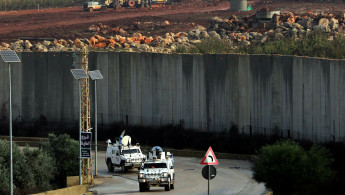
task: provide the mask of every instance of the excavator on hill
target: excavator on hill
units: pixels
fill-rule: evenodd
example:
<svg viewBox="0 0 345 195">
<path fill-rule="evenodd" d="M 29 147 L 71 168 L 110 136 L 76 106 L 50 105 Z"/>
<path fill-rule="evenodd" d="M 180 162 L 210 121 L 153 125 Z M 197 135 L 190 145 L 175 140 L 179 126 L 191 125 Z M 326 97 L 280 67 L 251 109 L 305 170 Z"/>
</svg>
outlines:
<svg viewBox="0 0 345 195">
<path fill-rule="evenodd" d="M 145 7 L 151 7 L 151 4 L 158 3 L 162 3 L 167 4 L 168 2 L 172 2 L 172 0 L 168 1 L 170 0 L 103 0 L 102 4 L 104 4 L 109 8 L 113 8 L 116 10 L 118 6 L 125 7 L 138 7 L 136 8 Z"/>
</svg>

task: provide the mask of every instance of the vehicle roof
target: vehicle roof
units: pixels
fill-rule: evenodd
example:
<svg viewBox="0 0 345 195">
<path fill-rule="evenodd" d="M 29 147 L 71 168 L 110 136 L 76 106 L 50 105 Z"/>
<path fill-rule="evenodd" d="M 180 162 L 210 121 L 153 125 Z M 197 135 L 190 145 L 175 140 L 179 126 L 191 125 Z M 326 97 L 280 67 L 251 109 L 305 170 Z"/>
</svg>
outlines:
<svg viewBox="0 0 345 195">
<path fill-rule="evenodd" d="M 99 4 L 99 2 L 95 1 L 88 1 L 90 2 L 86 2 L 84 3 L 91 4 Z"/>
<path fill-rule="evenodd" d="M 129 147 L 123 147 L 122 150 L 135 149 L 140 149 L 140 147 L 138 146 L 131 146 Z M 118 146 L 116 145 L 109 145 L 111 146 L 107 146 L 110 147 L 117 148 L 118 150 Z"/>
<path fill-rule="evenodd" d="M 145 165 L 147 163 L 165 163 L 168 161 L 166 159 L 162 159 L 154 160 L 149 159 L 149 161 L 148 159 L 145 163 L 144 161 Z"/>
</svg>

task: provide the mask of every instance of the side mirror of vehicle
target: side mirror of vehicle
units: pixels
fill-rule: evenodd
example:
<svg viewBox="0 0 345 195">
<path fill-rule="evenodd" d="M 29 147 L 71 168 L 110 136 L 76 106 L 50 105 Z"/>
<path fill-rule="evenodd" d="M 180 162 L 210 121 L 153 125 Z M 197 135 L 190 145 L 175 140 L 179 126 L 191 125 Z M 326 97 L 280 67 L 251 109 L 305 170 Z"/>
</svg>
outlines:
<svg viewBox="0 0 345 195">
<path fill-rule="evenodd" d="M 174 169 L 173 165 L 172 167 L 171 165 L 170 169 Z"/>
<path fill-rule="evenodd" d="M 144 166 L 141 166 L 140 169 L 143 170 L 144 170 Z"/>
</svg>

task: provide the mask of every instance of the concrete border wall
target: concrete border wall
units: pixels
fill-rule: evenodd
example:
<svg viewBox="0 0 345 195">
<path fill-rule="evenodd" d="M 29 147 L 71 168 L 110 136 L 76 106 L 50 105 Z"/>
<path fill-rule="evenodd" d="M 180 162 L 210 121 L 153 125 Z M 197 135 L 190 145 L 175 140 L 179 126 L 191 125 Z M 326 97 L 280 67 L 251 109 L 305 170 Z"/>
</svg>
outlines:
<svg viewBox="0 0 345 195">
<path fill-rule="evenodd" d="M 238 126 L 240 133 L 269 135 L 276 134 L 297 139 L 307 139 L 315 141 L 344 141 L 345 111 L 345 102 L 340 98 L 345 96 L 345 61 L 292 56 L 268 55 L 240 55 L 236 54 L 194 55 L 134 53 L 91 52 L 89 56 L 89 70 L 99 69 L 105 78 L 97 82 L 98 94 L 99 123 L 110 124 L 128 120 L 130 125 L 159 126 L 171 124 L 176 125 L 182 125 L 186 128 L 202 131 L 216 132 L 227 131 L 234 125 Z M 13 64 L 13 115 L 14 121 L 20 119 L 28 124 L 45 124 L 58 127 L 69 127 L 77 124 L 78 116 L 78 82 L 73 79 L 69 70 L 76 67 L 72 66 L 73 62 L 72 53 L 20 53 L 22 64 Z M 8 114 L 8 76 L 7 67 L 1 60 L 0 65 L 0 119 L 6 122 Z M 94 101 L 94 84 L 91 80 L 91 102 Z M 92 112 L 95 106 L 91 104 Z"/>
</svg>

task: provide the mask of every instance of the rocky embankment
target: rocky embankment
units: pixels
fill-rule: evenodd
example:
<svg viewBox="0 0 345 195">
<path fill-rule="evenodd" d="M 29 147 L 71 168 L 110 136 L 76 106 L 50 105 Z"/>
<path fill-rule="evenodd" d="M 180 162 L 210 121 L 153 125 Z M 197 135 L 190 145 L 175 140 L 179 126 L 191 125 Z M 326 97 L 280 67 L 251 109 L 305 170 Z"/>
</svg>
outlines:
<svg viewBox="0 0 345 195">
<path fill-rule="evenodd" d="M 240 46 L 247 46 L 253 44 L 264 43 L 269 40 L 277 39 L 285 37 L 291 37 L 296 39 L 300 39 L 304 37 L 309 33 L 316 30 L 329 33 L 329 40 L 333 40 L 337 36 L 342 35 L 345 31 L 345 14 L 334 15 L 327 13 L 314 13 L 310 12 L 303 15 L 295 15 L 292 13 L 285 13 L 278 15 L 273 15 L 273 18 L 268 21 L 261 21 L 257 19 L 255 15 L 248 17 L 239 18 L 233 15 L 225 19 L 214 17 L 209 20 L 209 25 L 207 28 L 199 25 L 194 29 L 187 32 L 167 33 L 163 36 L 144 36 L 138 32 L 131 35 L 120 27 L 112 27 L 100 24 L 90 26 L 87 30 L 95 35 L 89 38 L 83 38 L 72 40 L 57 40 L 32 43 L 28 40 L 21 40 L 11 43 L 0 43 L 0 50 L 9 49 L 19 52 L 75 52 L 80 51 L 83 46 L 87 46 L 90 50 L 119 51 L 130 51 L 162 53 L 174 53 L 178 47 L 182 46 L 186 47 L 195 45 L 199 43 L 204 39 L 208 38 L 229 39 L 234 48 Z M 158 25 L 162 27 L 171 24 L 167 21 Z"/>
</svg>

